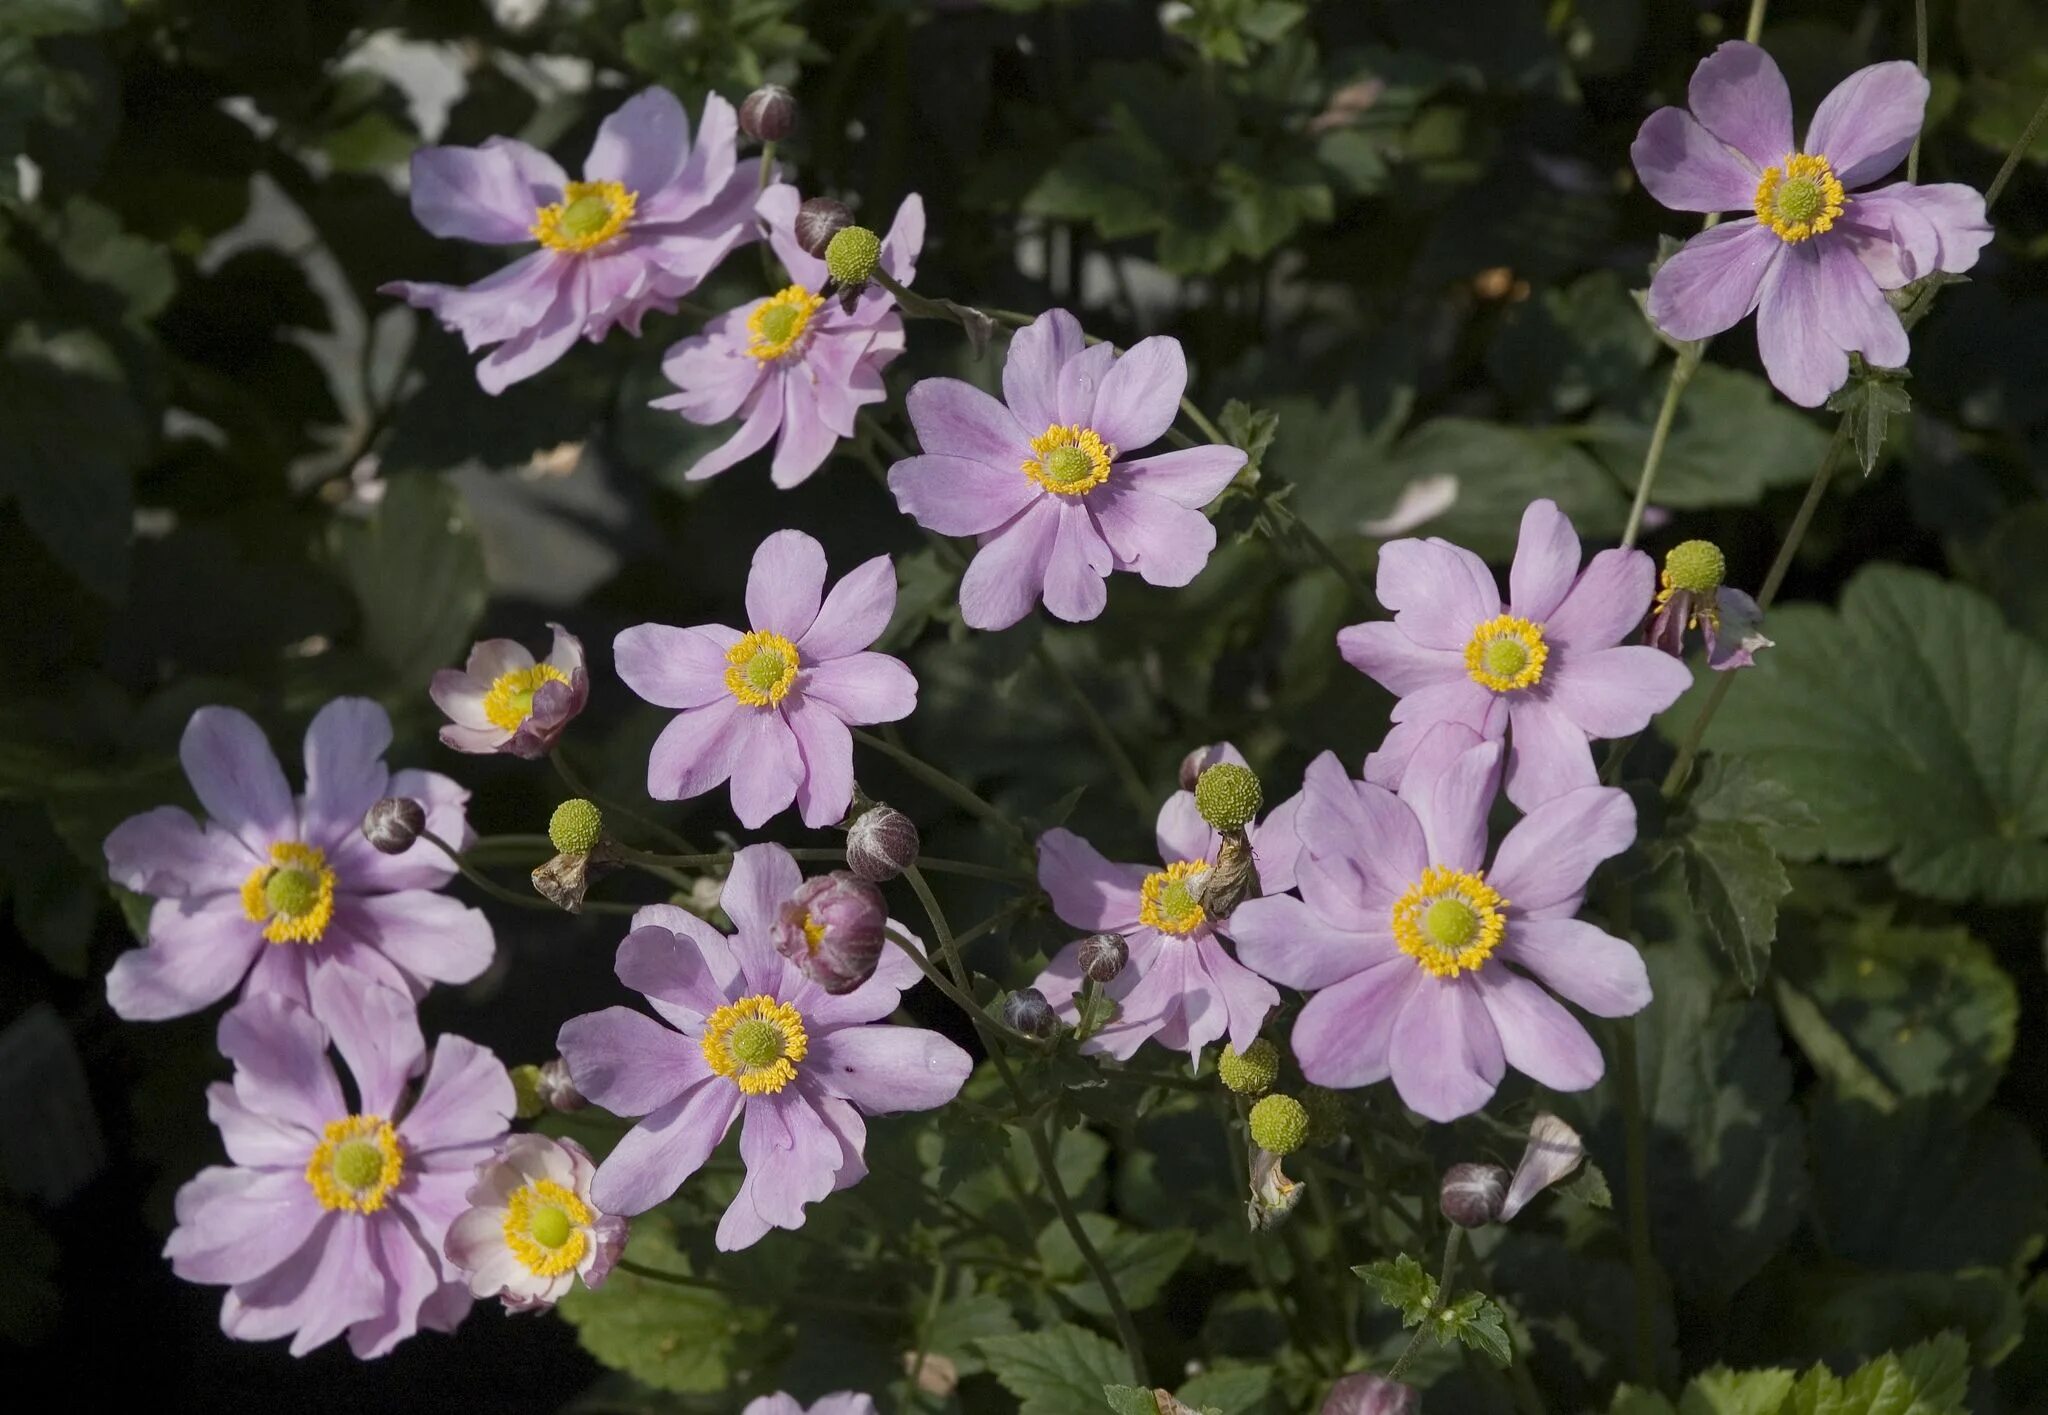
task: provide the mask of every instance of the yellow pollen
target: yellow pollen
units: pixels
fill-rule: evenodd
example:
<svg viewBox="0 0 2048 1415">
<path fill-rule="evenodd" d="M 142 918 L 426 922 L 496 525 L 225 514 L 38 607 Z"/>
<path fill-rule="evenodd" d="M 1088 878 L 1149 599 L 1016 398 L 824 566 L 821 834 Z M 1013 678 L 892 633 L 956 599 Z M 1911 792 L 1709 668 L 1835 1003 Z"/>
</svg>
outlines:
<svg viewBox="0 0 2048 1415">
<path fill-rule="evenodd" d="M 613 239 L 625 228 L 636 210 L 637 194 L 616 181 L 569 182 L 564 189 L 564 200 L 538 208 L 530 233 L 546 248 L 569 253 L 583 253 Z"/>
<path fill-rule="evenodd" d="M 1848 199 L 1827 158 L 1794 153 L 1786 158 L 1784 166 L 1765 169 L 1755 191 L 1754 208 L 1757 220 L 1788 244 L 1801 242 L 1828 231 L 1843 212 Z"/>
<path fill-rule="evenodd" d="M 1184 860 L 1170 863 L 1165 870 L 1149 874 L 1142 883 L 1140 921 L 1171 936 L 1185 936 L 1203 924 L 1207 917 L 1197 893 L 1211 866 L 1204 860 Z"/>
<path fill-rule="evenodd" d="M 811 293 L 799 285 L 791 285 L 758 304 L 747 318 L 747 327 L 752 338 L 747 353 L 763 363 L 781 358 L 791 350 L 803 336 L 814 316 L 825 304 L 824 298 Z"/>
<path fill-rule="evenodd" d="M 305 1168 L 305 1176 L 322 1208 L 369 1214 L 380 1210 L 404 1173 L 404 1150 L 392 1126 L 379 1115 L 359 1114 L 329 1123 Z"/>
<path fill-rule="evenodd" d="M 511 1194 L 502 1230 L 509 1250 L 532 1274 L 548 1278 L 575 1270 L 587 1250 L 588 1242 L 584 1229 L 592 1222 L 592 1211 L 574 1192 L 551 1180 L 537 1179 Z"/>
<path fill-rule="evenodd" d="M 721 1007 L 709 1016 L 701 1043 L 702 1053 L 716 1074 L 732 1079 L 743 1093 L 753 1095 L 777 1093 L 797 1077 L 796 1066 L 807 1054 L 808 1041 L 799 1010 L 787 1003 L 779 1003 L 767 995 L 754 995 Z"/>
<path fill-rule="evenodd" d="M 1036 456 L 1021 462 L 1021 471 L 1049 491 L 1071 495 L 1084 494 L 1108 479 L 1118 449 L 1112 444 L 1106 444 L 1094 430 L 1076 425 L 1053 424 L 1041 435 L 1032 439 L 1030 445 Z"/>
<path fill-rule="evenodd" d="M 1398 946 L 1434 977 L 1451 977 L 1480 968 L 1497 947 L 1504 932 L 1507 901 L 1476 872 L 1455 871 L 1432 865 L 1396 902 L 1391 912 L 1391 927 Z"/>
<path fill-rule="evenodd" d="M 538 663 L 529 668 L 510 670 L 493 680 L 483 702 L 484 713 L 494 725 L 508 731 L 517 731 L 531 715 L 534 694 L 546 683 L 555 682 L 567 684 L 571 681 L 568 675 L 550 664 Z"/>
<path fill-rule="evenodd" d="M 817 922 L 807 910 L 802 920 L 801 929 L 806 942 L 807 951 L 811 956 L 815 956 L 823 942 L 826 930 L 824 925 Z"/>
<path fill-rule="evenodd" d="M 1464 654 L 1468 675 L 1479 684 L 1499 693 L 1531 687 L 1541 680 L 1548 654 L 1541 627 L 1524 618 L 1500 615 L 1478 624 Z"/>
<path fill-rule="evenodd" d="M 793 643 L 784 636 L 766 631 L 755 631 L 745 635 L 725 653 L 729 667 L 724 676 L 728 689 L 739 702 L 747 706 L 762 707 L 779 704 L 790 691 L 801 663 L 799 652 Z"/>
<path fill-rule="evenodd" d="M 335 874 L 326 867 L 324 850 L 292 841 L 270 846 L 271 865 L 257 867 L 245 880 L 240 891 L 246 917 L 255 922 L 267 922 L 262 936 L 271 943 L 314 943 L 320 940 L 333 915 Z"/>
<path fill-rule="evenodd" d="M 1697 628 L 1704 623 L 1719 629 L 1718 598 L 1713 592 L 1702 593 L 1687 591 L 1692 594 L 1686 624 L 1687 629 Z M 1682 587 L 1675 584 L 1669 568 L 1660 572 L 1661 587 L 1654 600 L 1654 609 L 1663 610 Z"/>
</svg>

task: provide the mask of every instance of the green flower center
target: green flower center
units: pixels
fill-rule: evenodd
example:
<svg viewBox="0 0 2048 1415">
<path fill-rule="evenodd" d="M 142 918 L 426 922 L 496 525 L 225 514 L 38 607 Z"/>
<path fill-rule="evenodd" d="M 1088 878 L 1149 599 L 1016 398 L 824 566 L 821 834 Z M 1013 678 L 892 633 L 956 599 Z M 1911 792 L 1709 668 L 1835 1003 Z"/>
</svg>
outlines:
<svg viewBox="0 0 2048 1415">
<path fill-rule="evenodd" d="M 1481 921 L 1476 911 L 1461 899 L 1448 897 L 1437 900 L 1424 913 L 1423 927 L 1432 939 L 1446 950 L 1457 951 L 1469 944 L 1478 932 Z"/>
<path fill-rule="evenodd" d="M 1199 912 L 1200 904 L 1190 887 L 1188 878 L 1173 878 L 1165 885 L 1161 892 L 1159 903 L 1159 911 L 1171 919 Z M 1198 881 L 1206 875 L 1190 877 Z"/>
<path fill-rule="evenodd" d="M 598 194 L 588 194 L 577 198 L 566 205 L 560 218 L 560 227 L 573 238 L 587 238 L 596 234 L 612 219 L 612 207 L 606 197 Z"/>
<path fill-rule="evenodd" d="M 1043 465 L 1047 479 L 1059 486 L 1069 486 L 1087 479 L 1094 474 L 1094 462 L 1085 450 L 1079 447 L 1070 445 L 1056 448 L 1046 457 Z"/>
<path fill-rule="evenodd" d="M 780 651 L 772 647 L 765 647 L 758 650 L 748 662 L 744 670 L 748 683 L 759 692 L 765 694 L 771 692 L 780 682 L 788 666 L 787 660 Z"/>
<path fill-rule="evenodd" d="M 758 1018 L 741 1022 L 733 1028 L 726 1044 L 730 1053 L 749 1068 L 763 1068 L 771 1065 L 782 1055 L 783 1033 L 772 1023 Z"/>
<path fill-rule="evenodd" d="M 264 899 L 271 913 L 293 919 L 304 918 L 313 912 L 319 901 L 322 886 L 318 876 L 311 872 L 295 868 L 279 868 L 272 871 L 263 887 Z"/>
<path fill-rule="evenodd" d="M 1481 659 L 1487 672 L 1499 678 L 1513 678 L 1522 673 L 1529 663 L 1528 647 L 1516 637 L 1499 637 L 1491 640 L 1482 648 Z"/>
<path fill-rule="evenodd" d="M 370 1190 L 377 1185 L 384 1167 L 384 1157 L 375 1142 L 364 1139 L 346 1141 L 336 1149 L 332 1163 L 332 1171 L 336 1180 L 347 1189 L 359 1192 Z"/>
<path fill-rule="evenodd" d="M 572 1231 L 572 1221 L 561 1207 L 548 1205 L 536 1208 L 532 1214 L 528 1231 L 532 1239 L 541 1246 L 551 1250 L 559 1248 L 568 1241 Z"/>
<path fill-rule="evenodd" d="M 1824 207 L 1824 196 L 1819 183 L 1808 178 L 1792 177 L 1780 184 L 1774 196 L 1774 204 L 1779 217 L 1790 224 L 1811 221 Z"/>
<path fill-rule="evenodd" d="M 798 329 L 800 321 L 805 316 L 795 306 L 784 304 L 771 304 L 761 312 L 759 320 L 759 333 L 765 341 L 774 344 L 785 344 L 791 340 Z"/>
</svg>

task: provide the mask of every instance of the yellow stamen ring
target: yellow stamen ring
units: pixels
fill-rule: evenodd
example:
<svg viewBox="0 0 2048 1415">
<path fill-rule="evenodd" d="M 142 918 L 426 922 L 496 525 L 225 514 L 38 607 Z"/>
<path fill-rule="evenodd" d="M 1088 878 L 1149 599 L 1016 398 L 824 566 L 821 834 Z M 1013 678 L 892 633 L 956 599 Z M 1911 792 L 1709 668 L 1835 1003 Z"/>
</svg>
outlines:
<svg viewBox="0 0 2048 1415">
<path fill-rule="evenodd" d="M 509 670 L 492 681 L 483 701 L 484 714 L 494 725 L 507 731 L 517 731 L 531 715 L 534 694 L 544 685 L 551 682 L 567 684 L 571 681 L 569 675 L 547 663 L 538 663 L 529 668 Z"/>
<path fill-rule="evenodd" d="M 746 706 L 761 707 L 779 704 L 791 689 L 801 664 L 799 652 L 793 643 L 782 635 L 764 631 L 754 631 L 745 635 L 725 653 L 729 666 L 725 674 L 726 685 L 736 700 Z"/>
<path fill-rule="evenodd" d="M 1041 435 L 1031 439 L 1030 445 L 1036 456 L 1020 463 L 1021 471 L 1049 491 L 1069 495 L 1082 495 L 1107 480 L 1117 453 L 1115 445 L 1105 443 L 1094 430 L 1082 426 L 1053 424 Z"/>
<path fill-rule="evenodd" d="M 791 285 L 759 303 L 748 316 L 746 323 L 751 338 L 747 353 L 763 363 L 782 358 L 801 340 L 814 316 L 825 304 L 824 298 L 811 293 L 799 285 Z"/>
<path fill-rule="evenodd" d="M 1827 158 L 1795 153 L 1786 157 L 1784 166 L 1765 169 L 1755 191 L 1754 208 L 1757 219 L 1783 241 L 1792 245 L 1828 231 L 1843 212 L 1848 199 Z"/>
<path fill-rule="evenodd" d="M 1473 681 L 1498 693 L 1528 688 L 1541 681 L 1548 655 L 1542 627 L 1524 618 L 1500 614 L 1477 625 L 1465 651 L 1466 668 Z"/>
<path fill-rule="evenodd" d="M 1685 591 L 1691 596 L 1686 624 L 1687 629 L 1698 628 L 1703 622 L 1719 630 L 1718 597 L 1712 592 Z M 1681 588 L 1674 583 L 1670 570 L 1660 571 L 1661 587 L 1654 600 L 1653 607 L 1655 611 L 1663 611 Z"/>
<path fill-rule="evenodd" d="M 383 1208 L 387 1197 L 403 1177 L 404 1150 L 392 1126 L 378 1114 L 359 1114 L 329 1123 L 305 1168 L 305 1176 L 323 1209 L 372 1214 Z"/>
<path fill-rule="evenodd" d="M 1199 899 L 1199 889 L 1211 866 L 1204 860 L 1184 860 L 1170 863 L 1165 870 L 1148 874 L 1141 886 L 1140 921 L 1168 935 L 1185 936 L 1206 922 L 1206 913 Z"/>
<path fill-rule="evenodd" d="M 591 1209 L 573 1192 L 552 1180 L 538 1179 L 511 1194 L 502 1230 L 509 1250 L 530 1272 L 543 1277 L 554 1277 L 575 1270 L 587 1250 L 588 1241 L 583 1230 L 592 1222 Z"/>
<path fill-rule="evenodd" d="M 800 1012 L 791 1004 L 778 1002 L 766 995 L 754 995 L 721 1007 L 708 1018 L 701 1044 L 702 1053 L 715 1073 L 733 1080 L 744 1094 L 753 1095 L 777 1093 L 797 1077 L 796 1065 L 807 1055 L 808 1040 Z"/>
<path fill-rule="evenodd" d="M 1506 900 L 1476 872 L 1455 871 L 1432 865 L 1425 870 L 1421 879 L 1398 899 L 1391 912 L 1391 927 L 1398 946 L 1434 977 L 1451 977 L 1480 968 L 1497 947 L 1504 933 Z"/>
<path fill-rule="evenodd" d="M 638 195 L 617 181 L 567 182 L 563 201 L 538 207 L 530 232 L 545 248 L 574 254 L 585 252 L 616 238 L 634 216 Z"/>
<path fill-rule="evenodd" d="M 262 936 L 271 943 L 318 943 L 334 914 L 335 873 L 326 867 L 324 850 L 295 842 L 283 842 L 270 846 L 271 865 L 257 867 L 244 881 L 240 893 L 246 917 L 255 922 L 267 922 Z"/>
</svg>

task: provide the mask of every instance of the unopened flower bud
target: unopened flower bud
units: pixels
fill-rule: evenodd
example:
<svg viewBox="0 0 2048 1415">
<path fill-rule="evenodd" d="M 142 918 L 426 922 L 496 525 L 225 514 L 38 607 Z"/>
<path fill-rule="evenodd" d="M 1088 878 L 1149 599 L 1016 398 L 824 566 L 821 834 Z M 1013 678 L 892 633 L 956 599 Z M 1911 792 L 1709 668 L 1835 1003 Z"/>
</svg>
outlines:
<svg viewBox="0 0 2048 1415">
<path fill-rule="evenodd" d="M 567 855 L 582 855 L 590 853 L 601 839 L 603 824 L 601 812 L 593 803 L 580 797 L 561 802 L 554 811 L 549 822 L 548 835 L 551 843 L 558 852 Z"/>
<path fill-rule="evenodd" d="M 1126 939 L 1120 933 L 1107 932 L 1094 935 L 1082 943 L 1077 956 L 1084 978 L 1099 984 L 1109 983 L 1121 974 L 1129 959 L 1129 951 Z"/>
<path fill-rule="evenodd" d="M 571 1113 L 585 1108 L 588 1102 L 575 1086 L 565 1059 L 556 1057 L 540 1067 L 537 1083 L 538 1095 L 548 1108 L 559 1113 Z"/>
<path fill-rule="evenodd" d="M 823 259 L 832 240 L 841 231 L 851 226 L 853 218 L 851 210 L 842 203 L 826 198 L 813 197 L 802 202 L 794 222 L 794 231 L 799 246 L 807 254 Z"/>
<path fill-rule="evenodd" d="M 1440 1190 L 1440 1210 L 1448 1220 L 1462 1228 L 1475 1229 L 1494 1223 L 1500 1217 L 1509 1181 L 1508 1172 L 1500 1165 L 1466 1162 L 1452 1165 L 1445 1173 Z"/>
<path fill-rule="evenodd" d="M 1253 1106 L 1250 1113 L 1250 1130 L 1253 1141 L 1261 1148 L 1276 1155 L 1285 1156 L 1300 1148 L 1307 1138 L 1309 1121 L 1305 1108 L 1292 1096 L 1276 1093 L 1267 1095 Z"/>
<path fill-rule="evenodd" d="M 374 802 L 363 818 L 361 829 L 368 842 L 380 852 L 394 855 L 403 853 L 410 848 L 425 827 L 425 812 L 421 803 L 415 799 L 402 797 L 386 797 Z"/>
<path fill-rule="evenodd" d="M 766 84 L 753 91 L 743 102 L 739 109 L 738 122 L 741 131 L 750 137 L 762 142 L 780 142 L 794 130 L 798 112 L 796 100 L 789 90 L 779 85 Z"/>
<path fill-rule="evenodd" d="M 824 258 L 833 281 L 841 288 L 856 290 L 865 284 L 873 274 L 880 260 L 882 244 L 876 233 L 865 227 L 849 225 L 836 232 L 827 243 Z"/>
<path fill-rule="evenodd" d="M 1565 1179 L 1577 1169 L 1584 1157 L 1584 1143 L 1576 1130 L 1554 1114 L 1546 1112 L 1537 1115 L 1531 1124 L 1528 1143 L 1511 1181 L 1500 1213 L 1500 1221 L 1508 1222 L 1544 1189 Z"/>
<path fill-rule="evenodd" d="M 918 860 L 920 836 L 917 826 L 907 815 L 885 804 L 876 804 L 858 816 L 848 828 L 846 855 L 848 868 L 863 880 L 877 884 L 895 879 Z"/>
<path fill-rule="evenodd" d="M 537 1065 L 525 1064 L 509 1068 L 509 1075 L 514 1090 L 516 1119 L 531 1120 L 540 1116 L 548 1108 L 538 1086 L 542 1069 Z"/>
<path fill-rule="evenodd" d="M 1058 1029 L 1058 1018 L 1042 992 L 1034 988 L 1024 988 L 1014 992 L 1005 1000 L 1002 1010 L 1002 1020 L 1007 1027 L 1021 1035 L 1040 1038 L 1052 1035 Z"/>
<path fill-rule="evenodd" d="M 1219 762 L 1204 769 L 1199 775 L 1194 792 L 1198 809 L 1204 820 L 1219 831 L 1241 831 L 1253 821 L 1262 805 L 1262 790 L 1257 777 L 1248 767 L 1229 762 Z"/>
<path fill-rule="evenodd" d="M 1277 1050 L 1271 1042 L 1259 1037 L 1242 1055 L 1229 1045 L 1225 1046 L 1218 1060 L 1218 1076 L 1226 1088 L 1239 1095 L 1250 1097 L 1262 1096 L 1271 1088 L 1279 1073 L 1279 1059 Z"/>
<path fill-rule="evenodd" d="M 1725 578 L 1726 564 L 1724 553 L 1712 542 L 1697 539 L 1682 542 L 1667 553 L 1664 566 L 1664 578 L 1668 586 L 1698 594 L 1705 594 L 1719 588 Z"/>
<path fill-rule="evenodd" d="M 1413 1415 L 1420 1409 L 1418 1393 L 1412 1388 L 1378 1373 L 1361 1372 L 1345 1376 L 1336 1383 L 1320 1408 L 1318 1415 Z"/>
<path fill-rule="evenodd" d="M 805 881 L 780 908 L 771 934 L 777 950 L 829 994 L 847 994 L 873 975 L 886 940 L 887 910 L 877 886 L 842 870 Z"/>
</svg>

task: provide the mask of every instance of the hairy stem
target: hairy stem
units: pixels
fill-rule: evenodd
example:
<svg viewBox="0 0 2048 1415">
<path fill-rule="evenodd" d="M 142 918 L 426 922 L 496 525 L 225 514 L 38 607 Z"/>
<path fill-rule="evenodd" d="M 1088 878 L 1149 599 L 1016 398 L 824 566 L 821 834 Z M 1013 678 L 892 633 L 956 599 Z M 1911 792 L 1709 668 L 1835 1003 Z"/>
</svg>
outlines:
<svg viewBox="0 0 2048 1415">
<path fill-rule="evenodd" d="M 1994 206 L 2015 172 L 2020 161 L 2032 147 L 2044 124 L 2048 122 L 2048 95 L 2044 97 L 2031 116 L 2019 139 L 2008 154 L 1995 178 L 1985 194 L 1985 200 L 1987 215 Z"/>
<path fill-rule="evenodd" d="M 1616 1064 L 1625 1128 L 1629 1249 L 1635 1294 L 1635 1364 L 1637 1381 L 1646 1388 L 1656 1387 L 1656 1362 L 1653 1293 L 1656 1289 L 1655 1264 L 1649 1222 L 1647 1128 L 1641 1089 L 1633 1018 L 1622 1019 L 1616 1030 Z"/>
<path fill-rule="evenodd" d="M 861 729 L 853 729 L 852 735 L 856 741 L 889 757 L 914 777 L 970 813 L 996 826 L 1006 834 L 1021 838 L 1022 830 L 996 807 L 950 775 L 881 737 Z"/>
<path fill-rule="evenodd" d="M 418 837 L 436 846 L 448 857 L 465 879 L 493 898 L 516 907 L 558 913 L 557 906 L 541 898 L 505 888 L 478 871 L 453 846 L 430 830 L 422 829 Z M 595 912 L 630 914 L 636 912 L 639 906 L 631 904 L 586 900 L 583 908 Z"/>
<path fill-rule="evenodd" d="M 1682 396 L 1700 363 L 1704 344 L 1695 344 L 1679 354 L 1670 370 L 1664 396 L 1654 425 L 1621 541 L 1622 548 L 1630 548 L 1636 544 L 1655 481 Z"/>
<path fill-rule="evenodd" d="M 1430 1329 L 1435 1316 L 1450 1305 L 1451 1281 L 1455 1270 L 1464 1230 L 1453 1223 L 1449 1229 L 1434 1301 L 1388 1373 L 1388 1380 L 1398 1380 L 1418 1350 L 1424 1336 Z"/>
</svg>

